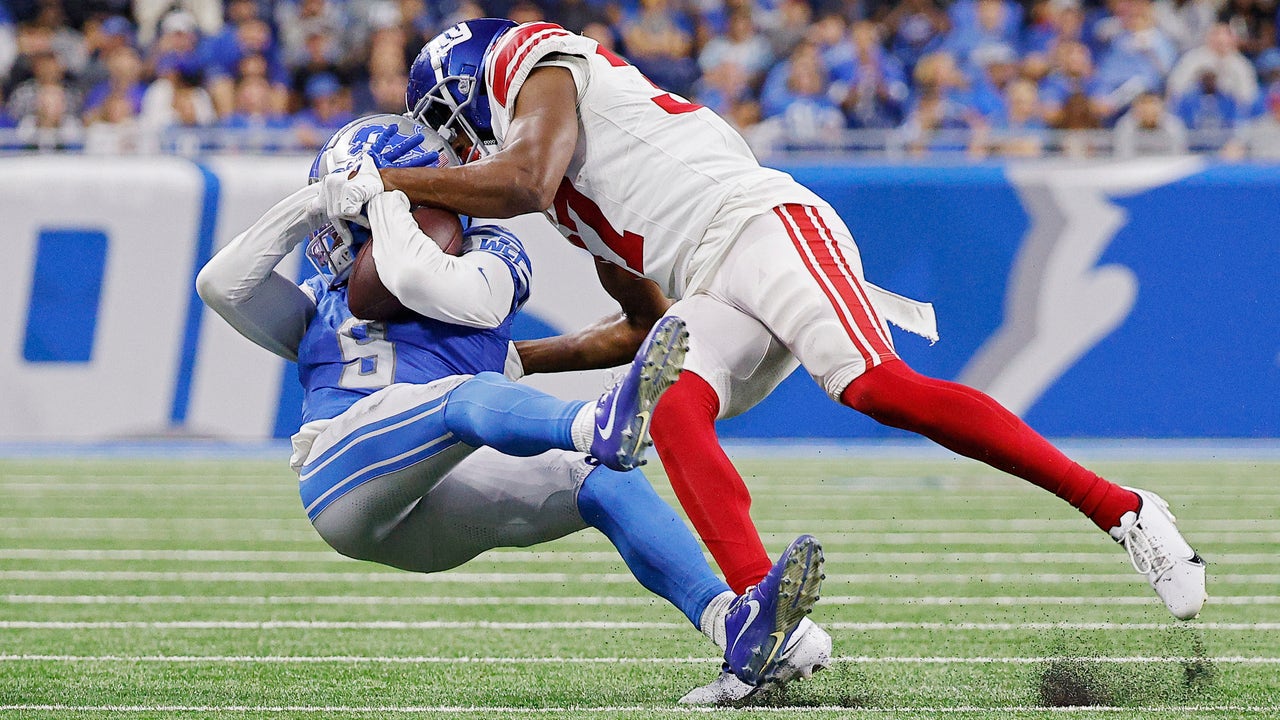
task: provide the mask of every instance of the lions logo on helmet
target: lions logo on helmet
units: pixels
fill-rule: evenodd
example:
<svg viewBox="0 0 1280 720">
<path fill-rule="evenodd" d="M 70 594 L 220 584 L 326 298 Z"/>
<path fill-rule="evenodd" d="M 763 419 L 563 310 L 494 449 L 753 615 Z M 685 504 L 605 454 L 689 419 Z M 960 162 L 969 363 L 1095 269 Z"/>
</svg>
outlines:
<svg viewBox="0 0 1280 720">
<path fill-rule="evenodd" d="M 439 134 L 430 128 L 422 126 L 401 115 L 381 114 L 358 119 L 341 128 L 329 139 L 312 164 L 309 176 L 309 183 L 315 183 L 329 173 L 352 168 L 366 152 L 378 167 L 412 167 L 433 166 L 440 167 L 459 164 L 457 156 Z M 310 235 L 306 248 L 306 256 L 321 275 L 328 279 L 331 289 L 345 284 L 359 248 L 370 236 L 368 230 L 358 225 L 350 225 L 345 233 L 331 222 Z"/>
<path fill-rule="evenodd" d="M 411 66 L 406 94 L 406 104 L 411 118 L 438 131 L 450 142 L 464 138 L 470 143 L 471 154 L 490 155 L 495 144 L 488 99 L 483 78 L 485 55 L 501 35 L 518 25 L 510 20 L 483 18 L 457 24 L 447 29 L 425 45 Z"/>
</svg>

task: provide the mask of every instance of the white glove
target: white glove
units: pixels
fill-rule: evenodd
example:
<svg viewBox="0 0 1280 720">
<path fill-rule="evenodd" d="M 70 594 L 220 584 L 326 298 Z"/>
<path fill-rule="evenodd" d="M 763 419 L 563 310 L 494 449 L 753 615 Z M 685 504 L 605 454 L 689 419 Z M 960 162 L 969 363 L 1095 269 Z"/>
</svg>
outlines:
<svg viewBox="0 0 1280 720">
<path fill-rule="evenodd" d="M 510 380 L 514 382 L 520 380 L 525 374 L 522 362 L 514 342 L 509 342 L 507 354 L 504 369 L 504 375 Z"/>
<path fill-rule="evenodd" d="M 322 179 L 323 186 L 321 192 L 329 219 L 337 225 L 346 222 L 354 222 L 365 227 L 369 226 L 368 221 L 362 214 L 365 204 L 385 190 L 380 174 L 373 158 L 367 153 L 363 153 L 353 168 L 336 171 Z"/>
</svg>

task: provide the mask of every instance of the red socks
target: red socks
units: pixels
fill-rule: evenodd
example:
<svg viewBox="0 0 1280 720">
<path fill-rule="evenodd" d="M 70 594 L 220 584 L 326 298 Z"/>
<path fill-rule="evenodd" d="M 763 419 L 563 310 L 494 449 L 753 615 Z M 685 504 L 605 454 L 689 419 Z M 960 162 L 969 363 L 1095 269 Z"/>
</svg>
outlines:
<svg viewBox="0 0 1280 720">
<path fill-rule="evenodd" d="M 1049 490 L 1085 514 L 1104 531 L 1118 525 L 1120 517 L 1127 511 L 1138 511 L 1139 497 L 1073 462 L 995 400 L 973 388 L 920 375 L 898 359 L 872 368 L 849 385 L 841 395 L 841 402 L 887 425 L 919 433 L 952 451 L 983 462 Z"/>
<path fill-rule="evenodd" d="M 720 446 L 714 425 L 719 409 L 719 399 L 706 380 L 686 370 L 658 403 L 652 419 L 651 436 L 675 493 L 695 528 L 722 571 L 729 586 L 738 594 L 765 577 L 772 564 L 749 514 L 751 499 L 745 483 Z"/>
<path fill-rule="evenodd" d="M 959 454 L 974 458 L 1047 489 L 1084 513 L 1105 532 L 1118 524 L 1123 513 L 1139 510 L 1139 497 L 1072 461 L 995 400 L 973 388 L 920 375 L 898 359 L 874 367 L 850 384 L 841 397 L 843 403 L 887 425 L 916 432 Z M 687 370 L 662 398 L 655 410 L 650 433 L 677 497 L 736 594 L 762 579 L 772 565 L 749 514 L 751 499 L 744 482 L 720 446 L 714 426 L 720 403 L 713 389 L 702 378 Z"/>
</svg>

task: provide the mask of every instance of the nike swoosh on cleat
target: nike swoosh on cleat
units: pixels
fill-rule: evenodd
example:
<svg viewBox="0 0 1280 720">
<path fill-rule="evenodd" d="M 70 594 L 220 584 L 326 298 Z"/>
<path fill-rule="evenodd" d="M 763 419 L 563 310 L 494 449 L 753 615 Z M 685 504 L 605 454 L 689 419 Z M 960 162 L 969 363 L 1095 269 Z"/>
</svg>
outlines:
<svg viewBox="0 0 1280 720">
<path fill-rule="evenodd" d="M 771 634 L 775 641 L 772 649 L 760 667 L 762 672 L 766 669 L 783 646 L 783 642 L 786 632 L 779 631 Z"/>
<path fill-rule="evenodd" d="M 737 643 L 754 621 L 760 611 L 760 605 L 758 600 L 749 600 L 747 603 L 749 607 L 749 613 L 747 621 L 743 624 L 738 634 L 730 645 L 728 650 L 732 651 L 735 648 Z"/>
<path fill-rule="evenodd" d="M 600 437 L 604 440 L 608 440 L 611 436 L 613 432 L 617 407 L 617 398 L 615 389 L 615 394 L 611 403 L 607 423 L 603 426 L 598 426 Z"/>
</svg>

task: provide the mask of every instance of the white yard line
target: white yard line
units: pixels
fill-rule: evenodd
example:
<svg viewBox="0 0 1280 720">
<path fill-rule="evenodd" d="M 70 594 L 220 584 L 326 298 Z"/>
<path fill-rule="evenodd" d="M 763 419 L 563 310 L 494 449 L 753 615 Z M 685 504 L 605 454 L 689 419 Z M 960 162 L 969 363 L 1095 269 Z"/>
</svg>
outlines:
<svg viewBox="0 0 1280 720">
<path fill-rule="evenodd" d="M 630 665 L 712 663 L 715 659 L 707 657 L 558 657 L 464 656 L 460 657 L 432 656 L 292 655 L 125 655 L 0 654 L 0 662 L 111 662 L 197 664 L 201 663 L 316 664 L 384 664 L 417 665 L 444 664 L 509 664 L 516 665 L 605 664 Z M 1052 656 L 984 656 L 974 657 L 952 656 L 840 656 L 832 658 L 833 662 L 857 664 L 954 665 L 1009 664 L 1018 665 L 1047 663 L 1064 659 Z M 1217 663 L 1247 665 L 1280 665 L 1280 657 L 1245 656 L 1071 656 L 1072 660 L 1105 664 L 1140 664 L 1198 662 L 1209 661 Z"/>
<path fill-rule="evenodd" d="M 90 595 L 0 594 L 0 604 L 23 605 L 240 605 L 261 606 L 284 605 L 421 606 L 488 606 L 507 605 L 530 606 L 626 606 L 663 604 L 658 597 L 592 596 L 388 596 L 298 595 L 267 596 L 253 595 L 130 595 L 110 594 Z M 902 597 L 823 595 L 822 605 L 1012 606 L 1024 605 L 1109 606 L 1158 606 L 1158 599 L 1144 595 L 1100 597 L 1074 596 L 924 596 Z M 1250 606 L 1280 605 L 1280 596 L 1271 595 L 1249 596 L 1229 596 L 1213 595 L 1209 605 Z"/>
<path fill-rule="evenodd" d="M 265 630 L 303 629 L 376 630 L 475 629 L 498 630 L 559 630 L 586 629 L 609 630 L 678 629 L 687 627 L 687 623 L 673 622 L 611 621 L 359 621 L 254 621 L 217 620 L 213 621 L 0 621 L 0 629 L 71 630 L 108 629 L 184 630 L 188 629 Z M 1182 628 L 1217 631 L 1280 631 L 1280 622 L 1127 623 L 1123 622 L 953 622 L 926 622 L 890 621 L 886 622 L 827 622 L 822 625 L 826 630 L 869 631 L 906 630 L 955 631 L 1035 631 L 1055 629 L 1101 631 L 1154 631 Z"/>
<path fill-rule="evenodd" d="M 130 561 L 239 562 L 287 563 L 304 562 L 351 564 L 355 561 L 328 550 L 229 550 L 183 549 L 160 550 L 144 549 L 98 549 L 0 548 L 0 560 Z M 985 564 L 1008 563 L 1066 564 L 1123 561 L 1125 556 L 1115 548 L 1105 552 L 883 552 L 825 552 L 828 564 L 848 562 L 895 564 L 979 563 Z M 474 563 L 522 563 L 621 562 L 619 555 L 612 551 L 542 551 L 496 550 L 480 556 Z M 1241 553 L 1213 557 L 1213 565 L 1236 565 L 1275 564 L 1277 555 L 1262 553 Z"/>
<path fill-rule="evenodd" d="M 471 706 L 298 706 L 242 705 L 228 706 L 198 705 L 0 705 L 0 711 L 41 712 L 162 713 L 291 713 L 388 715 L 393 714 L 447 714 L 470 715 L 479 713 L 526 714 L 532 715 L 576 713 L 596 714 L 633 713 L 686 715 L 729 712 L 722 708 L 679 706 L 571 706 L 549 707 Z M 1222 705 L 1150 706 L 963 706 L 856 708 L 836 706 L 771 706 L 746 708 L 750 713 L 772 713 L 801 714 L 839 712 L 843 714 L 956 714 L 1053 712 L 1059 714 L 1110 712 L 1154 714 L 1169 713 L 1199 713 L 1203 712 L 1245 714 L 1272 713 L 1280 710 L 1279 706 Z"/>
<path fill-rule="evenodd" d="M 636 582 L 629 573 L 568 573 L 554 572 L 484 573 L 450 572 L 427 575 L 418 573 L 376 572 L 208 571 L 94 570 L 0 570 L 0 580 L 37 582 L 52 581 L 137 582 L 207 582 L 336 583 L 443 584 L 585 583 L 626 584 Z M 827 584 L 840 583 L 862 584 L 873 583 L 963 584 L 978 582 L 998 583 L 1087 584 L 1133 584 L 1135 580 L 1133 573 L 1113 574 L 1000 572 L 994 573 L 843 573 L 831 569 L 827 579 Z M 1216 574 L 1211 578 L 1215 584 L 1280 584 L 1280 574 L 1247 574 Z"/>
</svg>

